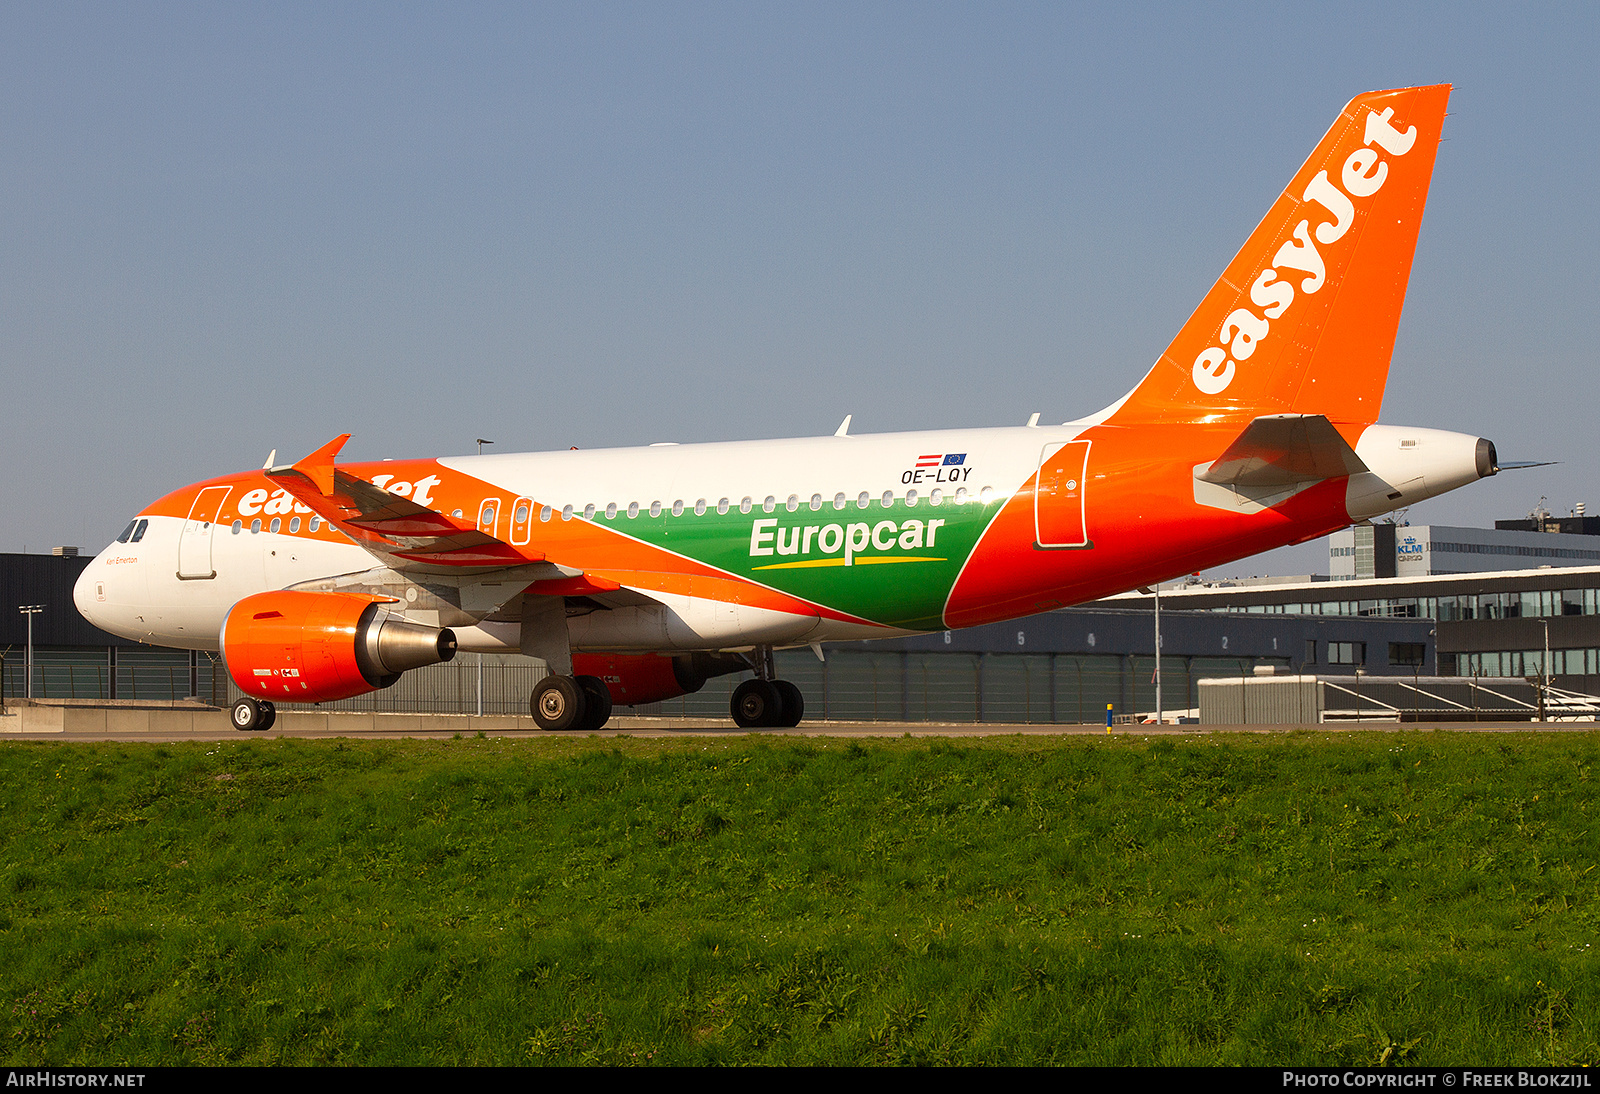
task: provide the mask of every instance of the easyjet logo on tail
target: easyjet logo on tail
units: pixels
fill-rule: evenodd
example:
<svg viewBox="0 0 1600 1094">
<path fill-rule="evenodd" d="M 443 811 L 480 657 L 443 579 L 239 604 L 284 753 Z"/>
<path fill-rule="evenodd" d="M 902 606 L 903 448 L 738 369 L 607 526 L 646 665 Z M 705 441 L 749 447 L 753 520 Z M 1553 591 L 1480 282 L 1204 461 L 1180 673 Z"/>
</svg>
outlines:
<svg viewBox="0 0 1600 1094">
<path fill-rule="evenodd" d="M 1296 290 L 1309 296 L 1320 290 L 1326 282 L 1326 264 L 1317 244 L 1328 246 L 1342 238 L 1354 223 L 1356 211 L 1355 199 L 1369 199 L 1381 189 L 1389 173 L 1383 154 L 1402 157 L 1413 147 L 1418 133 L 1414 125 L 1402 133 L 1392 125 L 1393 107 L 1378 112 L 1369 110 L 1365 122 L 1362 147 L 1348 155 L 1340 171 L 1339 186 L 1330 179 L 1327 169 L 1319 172 L 1304 188 L 1300 200 L 1318 205 L 1332 219 L 1322 220 L 1312 229 L 1311 218 L 1302 219 L 1273 257 L 1272 265 L 1262 271 L 1250 287 L 1250 301 L 1258 310 L 1238 307 L 1223 320 L 1215 345 L 1199 353 L 1190 372 L 1194 386 L 1206 395 L 1217 395 L 1229 387 L 1241 362 L 1248 360 L 1271 331 L 1272 321 L 1281 318 L 1294 303 Z M 1282 270 L 1298 271 L 1295 275 L 1283 275 Z"/>
</svg>

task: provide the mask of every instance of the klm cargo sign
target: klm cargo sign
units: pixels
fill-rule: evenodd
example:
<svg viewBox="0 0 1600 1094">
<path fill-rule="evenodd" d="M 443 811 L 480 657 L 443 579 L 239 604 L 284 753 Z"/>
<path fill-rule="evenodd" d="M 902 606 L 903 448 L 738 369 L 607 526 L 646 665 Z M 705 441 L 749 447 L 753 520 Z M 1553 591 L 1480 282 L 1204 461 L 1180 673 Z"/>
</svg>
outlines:
<svg viewBox="0 0 1600 1094">
<path fill-rule="evenodd" d="M 1400 528 L 1396 537 L 1395 553 L 1396 561 L 1396 577 L 1423 576 L 1430 572 L 1427 558 L 1429 545 L 1424 529 Z"/>
</svg>

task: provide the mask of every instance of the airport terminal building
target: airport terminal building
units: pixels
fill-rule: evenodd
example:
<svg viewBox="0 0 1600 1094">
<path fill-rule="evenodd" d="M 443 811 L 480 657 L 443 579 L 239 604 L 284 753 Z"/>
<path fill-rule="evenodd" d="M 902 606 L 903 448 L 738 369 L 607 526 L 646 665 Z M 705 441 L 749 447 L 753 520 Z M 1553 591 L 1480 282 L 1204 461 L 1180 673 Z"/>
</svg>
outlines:
<svg viewBox="0 0 1600 1094">
<path fill-rule="evenodd" d="M 1579 514 L 1557 519 L 1537 512 L 1522 520 L 1497 521 L 1494 530 L 1434 525 L 1413 526 L 1382 523 L 1353 526 L 1329 536 L 1329 575 L 1333 581 L 1344 581 L 1564 567 L 1600 566 L 1600 519 Z"/>
</svg>

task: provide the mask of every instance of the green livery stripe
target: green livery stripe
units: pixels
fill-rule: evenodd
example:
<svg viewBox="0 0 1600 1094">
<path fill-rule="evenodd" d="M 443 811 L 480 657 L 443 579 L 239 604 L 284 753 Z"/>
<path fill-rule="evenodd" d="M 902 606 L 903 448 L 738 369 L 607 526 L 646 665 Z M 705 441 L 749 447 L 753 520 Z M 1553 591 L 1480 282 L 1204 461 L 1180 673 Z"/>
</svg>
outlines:
<svg viewBox="0 0 1600 1094">
<path fill-rule="evenodd" d="M 650 544 L 807 601 L 888 626 L 914 630 L 941 630 L 943 609 L 952 586 L 982 533 L 1006 501 L 997 497 L 987 505 L 979 502 L 907 505 L 901 499 L 888 506 L 810 509 L 807 505 L 792 512 L 780 505 L 770 514 L 757 507 L 747 514 L 737 512 L 651 516 L 596 515 L 595 522 Z"/>
</svg>

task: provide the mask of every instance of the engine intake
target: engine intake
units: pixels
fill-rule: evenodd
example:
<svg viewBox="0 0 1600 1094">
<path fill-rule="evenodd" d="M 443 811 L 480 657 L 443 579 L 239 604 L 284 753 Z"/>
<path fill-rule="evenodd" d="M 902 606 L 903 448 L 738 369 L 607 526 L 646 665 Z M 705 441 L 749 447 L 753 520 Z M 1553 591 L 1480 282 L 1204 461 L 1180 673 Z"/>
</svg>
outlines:
<svg viewBox="0 0 1600 1094">
<path fill-rule="evenodd" d="M 410 622 L 389 611 L 381 599 L 356 594 L 323 592 L 277 591 L 252 595 L 234 605 L 223 622 L 219 643 L 230 677 L 241 690 L 257 698 L 314 703 L 352 697 L 392 685 L 407 670 L 453 660 L 457 641 L 452 631 Z"/>
</svg>

